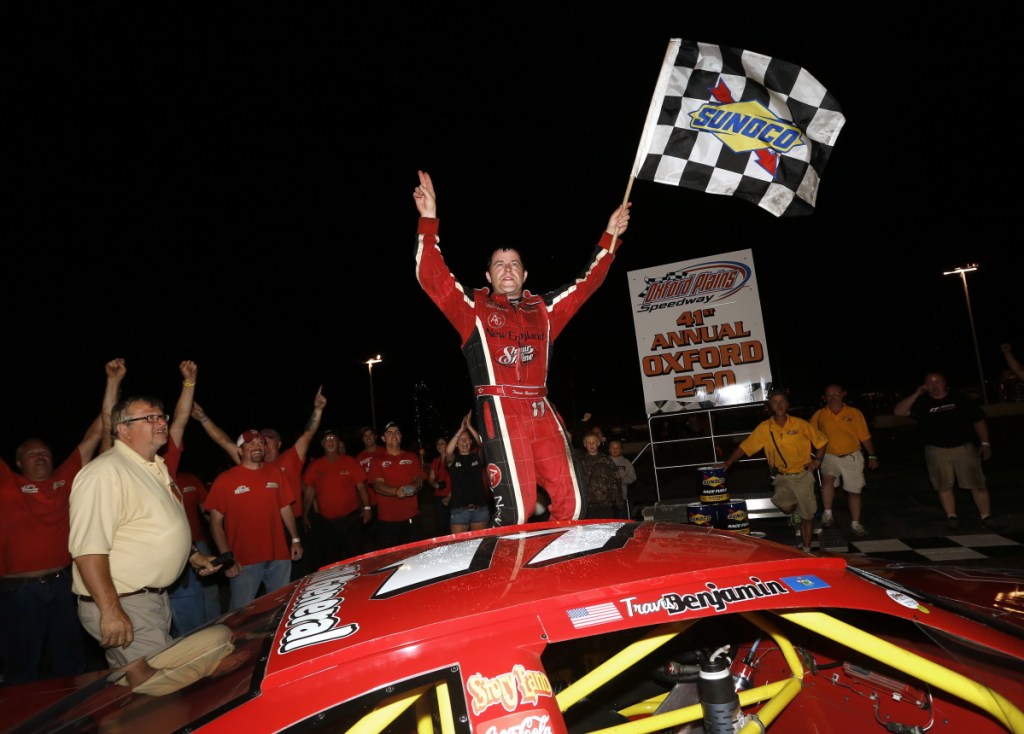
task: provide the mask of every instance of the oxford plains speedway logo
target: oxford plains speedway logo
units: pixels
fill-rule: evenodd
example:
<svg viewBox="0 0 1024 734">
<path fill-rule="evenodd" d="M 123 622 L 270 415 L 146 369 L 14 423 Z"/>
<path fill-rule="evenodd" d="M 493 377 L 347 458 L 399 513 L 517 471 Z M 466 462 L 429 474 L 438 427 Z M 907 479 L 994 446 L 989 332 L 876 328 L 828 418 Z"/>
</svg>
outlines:
<svg viewBox="0 0 1024 734">
<path fill-rule="evenodd" d="M 711 134 L 735 153 L 753 153 L 758 165 L 775 178 L 778 170 L 778 155 L 787 153 L 798 145 L 805 145 L 801 129 L 790 122 L 783 120 L 759 102 L 754 100 L 737 102 L 733 99 L 732 92 L 725 83 L 720 81 L 717 86 L 709 90 L 714 102 L 704 104 L 690 114 L 692 129 Z"/>
<path fill-rule="evenodd" d="M 742 262 L 730 261 L 711 261 L 672 271 L 656 277 L 644 277 L 644 290 L 636 296 L 641 299 L 637 311 L 644 313 L 672 307 L 707 304 L 728 299 L 746 285 L 752 276 L 751 268 Z"/>
</svg>

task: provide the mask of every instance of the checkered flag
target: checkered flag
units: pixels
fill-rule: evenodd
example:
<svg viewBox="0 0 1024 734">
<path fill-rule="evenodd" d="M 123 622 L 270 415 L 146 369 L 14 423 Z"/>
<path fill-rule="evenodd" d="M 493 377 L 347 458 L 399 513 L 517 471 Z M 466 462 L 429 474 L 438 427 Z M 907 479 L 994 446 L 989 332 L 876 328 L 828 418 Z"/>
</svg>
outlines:
<svg viewBox="0 0 1024 734">
<path fill-rule="evenodd" d="M 633 167 L 632 177 L 746 199 L 777 216 L 810 215 L 815 205 L 820 178 L 845 119 L 835 98 L 804 68 L 753 52 L 672 38 L 668 46 Z"/>
</svg>

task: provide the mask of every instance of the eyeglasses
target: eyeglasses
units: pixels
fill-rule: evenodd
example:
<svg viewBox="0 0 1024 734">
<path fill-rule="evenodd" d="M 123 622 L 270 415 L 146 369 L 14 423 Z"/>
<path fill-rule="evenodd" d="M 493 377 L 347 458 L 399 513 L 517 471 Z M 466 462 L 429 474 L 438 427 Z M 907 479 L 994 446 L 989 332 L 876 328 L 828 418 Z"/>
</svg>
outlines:
<svg viewBox="0 0 1024 734">
<path fill-rule="evenodd" d="M 140 421 L 144 421 L 151 424 L 155 424 L 161 421 L 168 422 L 170 417 L 168 414 L 152 414 L 128 419 L 121 422 L 127 424 Z"/>
</svg>

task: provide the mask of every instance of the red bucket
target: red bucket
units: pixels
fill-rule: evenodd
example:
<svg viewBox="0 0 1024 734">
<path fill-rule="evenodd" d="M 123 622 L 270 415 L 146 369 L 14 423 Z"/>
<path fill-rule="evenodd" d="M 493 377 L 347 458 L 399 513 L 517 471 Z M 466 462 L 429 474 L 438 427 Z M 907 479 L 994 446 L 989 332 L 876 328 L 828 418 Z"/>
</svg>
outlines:
<svg viewBox="0 0 1024 734">
<path fill-rule="evenodd" d="M 725 480 L 725 469 L 720 466 L 704 466 L 697 469 L 700 486 L 700 501 L 707 503 L 715 503 L 728 500 L 729 496 Z"/>
</svg>

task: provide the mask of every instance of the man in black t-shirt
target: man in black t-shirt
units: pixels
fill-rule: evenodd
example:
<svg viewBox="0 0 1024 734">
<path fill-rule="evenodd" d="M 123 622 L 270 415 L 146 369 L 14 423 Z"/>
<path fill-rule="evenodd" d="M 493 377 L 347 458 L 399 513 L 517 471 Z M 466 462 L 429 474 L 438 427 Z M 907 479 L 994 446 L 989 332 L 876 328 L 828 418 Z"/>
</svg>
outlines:
<svg viewBox="0 0 1024 734">
<path fill-rule="evenodd" d="M 985 413 L 975 402 L 964 397 L 950 394 L 945 376 L 937 371 L 925 374 L 925 383 L 894 407 L 895 416 L 911 416 L 917 421 L 925 448 L 926 463 L 931 483 L 936 492 L 947 518 L 947 529 L 957 531 L 959 527 L 953 491 L 954 481 L 963 489 L 969 489 L 980 515 L 982 527 L 991 528 L 990 498 L 980 460 L 988 460 L 992 453 Z M 976 438 L 980 445 L 975 445 Z"/>
</svg>

